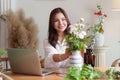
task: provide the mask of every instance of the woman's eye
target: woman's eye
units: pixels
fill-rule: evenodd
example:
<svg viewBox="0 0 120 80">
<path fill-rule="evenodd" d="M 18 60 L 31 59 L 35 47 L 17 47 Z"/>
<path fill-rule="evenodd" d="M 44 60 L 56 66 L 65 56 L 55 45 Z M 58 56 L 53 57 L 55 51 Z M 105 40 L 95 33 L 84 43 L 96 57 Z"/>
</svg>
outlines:
<svg viewBox="0 0 120 80">
<path fill-rule="evenodd" d="M 66 19 L 62 19 L 62 21 L 66 21 Z"/>
<path fill-rule="evenodd" d="M 64 18 L 62 19 L 55 19 L 54 22 L 66 21 L 66 19 Z"/>
<path fill-rule="evenodd" d="M 54 20 L 54 22 L 58 22 L 60 20 Z"/>
</svg>

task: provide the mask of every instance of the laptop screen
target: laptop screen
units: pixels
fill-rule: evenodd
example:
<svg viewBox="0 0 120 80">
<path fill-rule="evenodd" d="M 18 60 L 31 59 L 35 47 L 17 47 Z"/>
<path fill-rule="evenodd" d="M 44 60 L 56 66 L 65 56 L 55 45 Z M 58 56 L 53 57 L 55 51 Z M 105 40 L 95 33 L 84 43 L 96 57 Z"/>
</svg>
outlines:
<svg viewBox="0 0 120 80">
<path fill-rule="evenodd" d="M 10 62 L 10 67 L 11 65 L 12 72 L 19 73 L 27 74 L 40 75 L 42 74 L 41 70 L 40 59 L 38 53 L 37 54 L 36 50 L 30 49 L 24 49 L 10 48 L 12 49 L 7 49 L 8 51 L 8 58 Z"/>
</svg>

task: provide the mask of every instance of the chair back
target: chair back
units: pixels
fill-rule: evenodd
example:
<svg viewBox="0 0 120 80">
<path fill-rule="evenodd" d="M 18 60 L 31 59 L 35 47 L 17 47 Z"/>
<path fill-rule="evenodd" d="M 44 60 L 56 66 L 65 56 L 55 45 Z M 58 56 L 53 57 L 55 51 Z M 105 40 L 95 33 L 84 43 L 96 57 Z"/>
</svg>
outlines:
<svg viewBox="0 0 120 80">
<path fill-rule="evenodd" d="M 112 67 L 120 67 L 120 58 L 117 59 L 112 62 L 111 68 Z"/>
</svg>

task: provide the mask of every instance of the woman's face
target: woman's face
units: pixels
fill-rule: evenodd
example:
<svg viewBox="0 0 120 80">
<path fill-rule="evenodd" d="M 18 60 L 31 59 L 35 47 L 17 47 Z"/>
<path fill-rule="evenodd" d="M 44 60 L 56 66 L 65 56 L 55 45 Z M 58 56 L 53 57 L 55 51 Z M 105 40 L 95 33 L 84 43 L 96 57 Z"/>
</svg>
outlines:
<svg viewBox="0 0 120 80">
<path fill-rule="evenodd" d="M 59 13 L 55 15 L 54 22 L 54 27 L 57 31 L 59 33 L 60 32 L 64 32 L 67 27 L 67 21 L 65 17 L 62 13 Z"/>
</svg>

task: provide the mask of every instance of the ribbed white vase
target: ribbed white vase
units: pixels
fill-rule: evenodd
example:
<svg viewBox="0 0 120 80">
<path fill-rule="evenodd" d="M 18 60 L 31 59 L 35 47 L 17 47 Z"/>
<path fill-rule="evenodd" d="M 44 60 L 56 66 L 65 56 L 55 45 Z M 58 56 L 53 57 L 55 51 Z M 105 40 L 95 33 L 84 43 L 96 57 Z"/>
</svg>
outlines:
<svg viewBox="0 0 120 80">
<path fill-rule="evenodd" d="M 82 58 L 80 50 L 74 50 L 76 51 L 72 51 L 72 55 L 68 58 L 70 58 L 70 66 L 79 66 L 81 68 L 83 64 L 83 56 Z"/>
<path fill-rule="evenodd" d="M 97 33 L 96 37 L 95 38 L 95 47 L 100 47 L 104 45 L 104 35 L 101 33 Z"/>
</svg>

